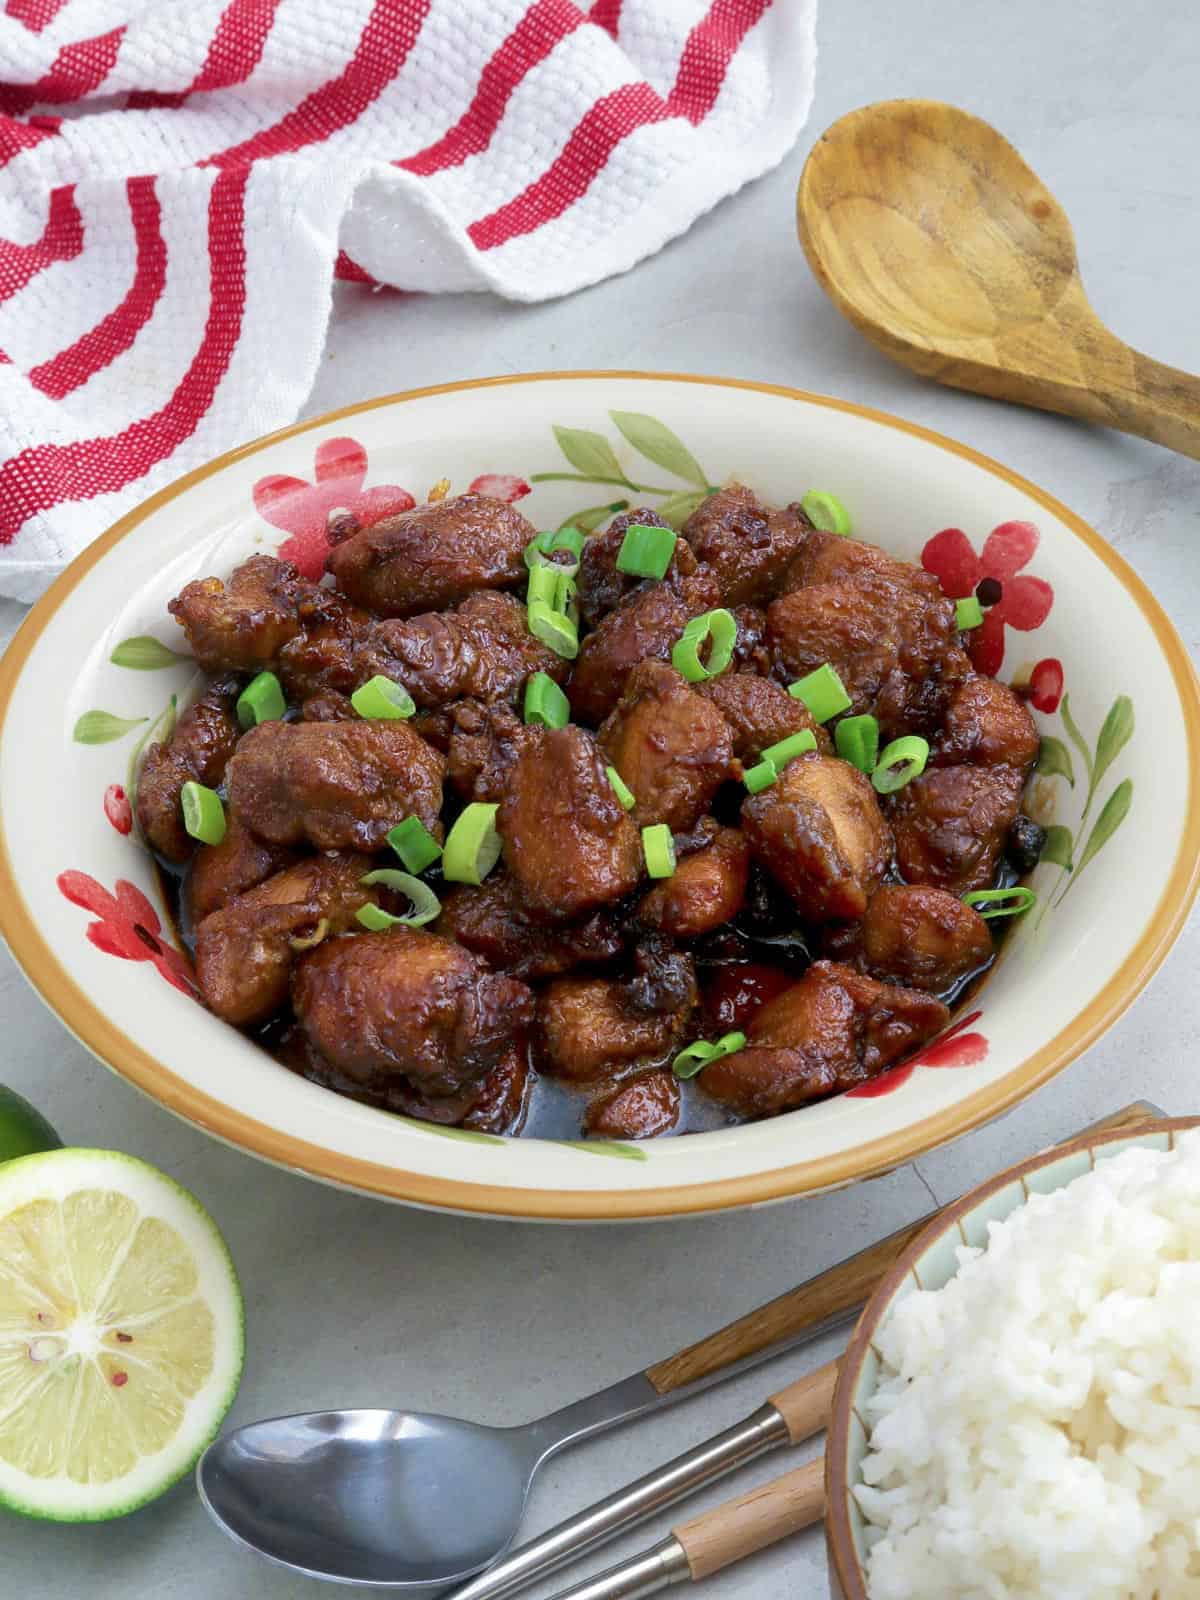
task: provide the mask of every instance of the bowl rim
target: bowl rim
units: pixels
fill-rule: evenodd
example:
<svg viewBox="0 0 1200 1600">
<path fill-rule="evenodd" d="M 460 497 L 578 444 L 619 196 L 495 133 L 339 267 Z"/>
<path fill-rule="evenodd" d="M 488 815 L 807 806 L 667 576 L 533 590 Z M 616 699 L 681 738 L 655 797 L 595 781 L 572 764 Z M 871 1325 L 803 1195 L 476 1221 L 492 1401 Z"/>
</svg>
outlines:
<svg viewBox="0 0 1200 1600">
<path fill-rule="evenodd" d="M 1176 1134 L 1200 1128 L 1200 1116 L 1169 1118 L 1149 1118 L 1138 1125 L 1095 1131 L 1052 1146 L 1003 1170 L 941 1209 L 903 1250 L 876 1287 L 862 1311 L 838 1365 L 838 1374 L 828 1426 L 825 1459 L 825 1533 L 828 1556 L 840 1600 L 870 1600 L 856 1551 L 849 1516 L 848 1450 L 852 1403 L 873 1337 L 900 1286 L 913 1270 L 915 1263 L 931 1245 L 961 1223 L 962 1219 L 995 1194 L 1037 1171 L 1113 1143 L 1137 1144 L 1166 1133 L 1172 1150 Z"/>
<path fill-rule="evenodd" d="M 1189 749 L 1186 819 L 1163 894 L 1138 941 L 1103 988 L 1070 1023 L 999 1083 L 976 1093 L 917 1125 L 838 1153 L 735 1178 L 652 1189 L 632 1187 L 575 1191 L 493 1185 L 415 1173 L 337 1152 L 293 1136 L 233 1109 L 182 1079 L 117 1028 L 62 966 L 20 893 L 0 817 L 0 931 L 33 989 L 83 1045 L 114 1071 L 172 1112 L 216 1137 L 268 1161 L 327 1182 L 398 1201 L 475 1214 L 558 1221 L 641 1219 L 715 1212 L 818 1192 L 886 1173 L 1006 1112 L 1077 1058 L 1127 1009 L 1157 970 L 1183 926 L 1200 885 L 1200 684 L 1178 632 L 1145 582 L 1095 530 L 1048 492 L 974 448 L 882 410 L 784 385 L 696 374 L 616 369 L 547 370 L 456 381 L 374 397 L 283 428 L 228 451 L 166 485 L 125 514 L 76 557 L 33 607 L 0 660 L 0 740 L 21 671 L 42 631 L 70 593 L 113 547 L 152 514 L 203 480 L 279 443 L 368 411 L 450 393 L 546 382 L 605 381 L 700 385 L 769 395 L 852 415 L 904 433 L 958 456 L 1018 489 L 1044 507 L 1109 568 L 1150 625 L 1173 678 L 1180 702 Z"/>
</svg>

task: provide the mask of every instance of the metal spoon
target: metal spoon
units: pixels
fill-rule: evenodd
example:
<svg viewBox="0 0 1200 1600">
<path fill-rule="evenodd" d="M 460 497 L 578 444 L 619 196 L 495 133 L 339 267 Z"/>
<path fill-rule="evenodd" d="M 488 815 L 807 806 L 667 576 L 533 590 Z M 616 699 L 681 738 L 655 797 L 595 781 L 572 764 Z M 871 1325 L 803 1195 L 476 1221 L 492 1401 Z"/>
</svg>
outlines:
<svg viewBox="0 0 1200 1600">
<path fill-rule="evenodd" d="M 799 235 L 813 272 L 841 312 L 886 354 L 919 374 L 956 387 L 1069 415 L 1136 434 L 1189 456 L 1200 457 L 1200 379 L 1137 352 L 1108 331 L 1088 302 L 1081 279 L 1072 227 L 1060 204 L 1007 140 L 985 121 L 944 103 L 913 99 L 872 104 L 838 120 L 812 148 L 800 182 L 797 203 Z"/>
</svg>

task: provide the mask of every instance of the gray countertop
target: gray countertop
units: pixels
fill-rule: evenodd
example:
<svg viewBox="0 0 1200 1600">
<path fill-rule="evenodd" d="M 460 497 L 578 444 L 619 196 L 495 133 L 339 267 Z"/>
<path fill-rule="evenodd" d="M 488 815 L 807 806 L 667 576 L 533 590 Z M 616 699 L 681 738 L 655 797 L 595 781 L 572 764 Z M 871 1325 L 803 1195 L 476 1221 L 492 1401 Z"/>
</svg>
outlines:
<svg viewBox="0 0 1200 1600">
<path fill-rule="evenodd" d="M 873 352 L 820 295 L 794 239 L 794 185 L 811 140 L 847 109 L 879 98 L 918 95 L 957 101 L 993 122 L 1015 142 L 1074 218 L 1087 286 L 1102 317 L 1139 348 L 1185 369 L 1200 371 L 1195 273 L 1200 247 L 1199 111 L 1200 19 L 1193 0 L 1096 0 L 1070 5 L 1024 0 L 991 7 L 940 0 L 905 7 L 876 0 L 823 0 L 815 108 L 799 146 L 782 164 L 635 272 L 561 302 L 521 308 L 483 297 L 423 298 L 339 289 L 328 349 L 307 413 L 426 383 L 537 368 L 630 367 L 706 372 L 792 384 L 879 406 L 968 442 L 1051 490 L 1104 533 L 1158 593 L 1195 654 L 1200 638 L 1200 464 L 1132 440 L 921 383 Z M 1178 1113 L 1200 1109 L 1193 1081 L 1200 1052 L 1200 931 L 1193 921 L 1147 995 L 1081 1061 L 1002 1122 L 887 1178 L 830 1197 L 706 1221 L 567 1229 L 464 1220 L 385 1206 L 278 1172 L 211 1141 L 115 1080 L 41 1007 L 5 953 L 0 953 L 0 1077 L 38 1102 L 69 1142 L 123 1148 L 166 1168 L 212 1209 L 233 1250 L 248 1298 L 248 1362 L 233 1420 L 335 1404 L 409 1403 L 503 1423 L 546 1411 L 659 1358 L 980 1180 L 998 1167 L 1141 1094 Z M 5 1521 L 0 1590 L 41 1600 L 197 1600 L 316 1595 L 316 1586 L 254 1562 L 215 1533 L 188 1485 L 126 1521 L 88 1528 Z M 821 1356 L 815 1351 L 726 1386 L 633 1431 L 598 1440 L 553 1463 L 535 1490 L 526 1531 L 532 1532 L 741 1415 Z M 812 1532 L 709 1582 L 711 1600 L 773 1600 L 826 1593 L 822 1539 Z M 662 1532 L 658 1524 L 591 1560 L 591 1571 Z M 781 1470 L 778 1457 L 744 1473 L 738 1491 Z M 6 640 L 22 609 L 0 602 Z"/>
</svg>

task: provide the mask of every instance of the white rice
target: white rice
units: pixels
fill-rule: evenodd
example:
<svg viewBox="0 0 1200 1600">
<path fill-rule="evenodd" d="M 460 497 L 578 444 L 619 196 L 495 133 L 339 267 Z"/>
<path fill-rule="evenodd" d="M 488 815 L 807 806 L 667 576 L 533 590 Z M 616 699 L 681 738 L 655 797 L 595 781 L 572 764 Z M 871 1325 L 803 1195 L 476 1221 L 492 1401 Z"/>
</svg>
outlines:
<svg viewBox="0 0 1200 1600">
<path fill-rule="evenodd" d="M 961 1249 L 959 1272 L 938 1292 L 914 1292 L 897 1304 L 875 1339 L 883 1362 L 878 1389 L 866 1406 L 871 1445 L 855 1495 L 868 1523 L 870 1600 L 1196 1600 L 1200 1595 L 1200 1134 L 1191 1133 L 1170 1154 L 1132 1148 L 1050 1195 L 1036 1195 L 990 1231 L 987 1251 Z"/>
</svg>

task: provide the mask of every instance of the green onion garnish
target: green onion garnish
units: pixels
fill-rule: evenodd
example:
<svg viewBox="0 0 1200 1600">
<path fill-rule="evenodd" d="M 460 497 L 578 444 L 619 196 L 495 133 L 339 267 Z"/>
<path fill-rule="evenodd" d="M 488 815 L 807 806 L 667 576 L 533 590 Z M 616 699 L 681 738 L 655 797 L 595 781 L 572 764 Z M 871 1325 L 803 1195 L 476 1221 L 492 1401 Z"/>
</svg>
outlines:
<svg viewBox="0 0 1200 1600">
<path fill-rule="evenodd" d="M 539 725 L 553 729 L 563 728 L 570 720 L 570 704 L 562 690 L 548 674 L 539 670 L 527 679 L 524 696 L 524 720 L 527 725 Z"/>
<path fill-rule="evenodd" d="M 817 746 L 814 733 L 809 729 L 803 729 L 762 751 L 760 757 L 760 765 L 766 763 L 772 766 L 778 773 L 792 760 L 799 756 L 816 750 Z"/>
<path fill-rule="evenodd" d="M 828 662 L 813 672 L 790 684 L 787 691 L 790 696 L 801 701 L 807 708 L 816 721 L 824 723 L 850 708 L 852 701 L 835 669 Z"/>
<path fill-rule="evenodd" d="M 525 563 L 530 570 L 542 565 L 551 565 L 557 570 L 573 575 L 577 572 L 585 538 L 580 530 L 572 526 L 567 526 L 561 529 L 541 531 L 526 547 L 524 553 Z M 570 563 L 553 561 L 553 553 L 560 550 L 569 551 L 573 558 Z"/>
<path fill-rule="evenodd" d="M 929 743 L 922 736 L 912 735 L 893 740 L 883 751 L 871 776 L 872 783 L 878 793 L 885 794 L 893 793 L 903 787 L 924 770 L 930 751 Z"/>
<path fill-rule="evenodd" d="M 688 622 L 672 651 L 672 665 L 690 682 L 701 682 L 719 675 L 729 666 L 738 635 L 737 624 L 731 612 L 724 608 L 718 608 L 697 617 Z M 701 661 L 701 652 L 707 640 L 711 642 L 707 665 Z"/>
<path fill-rule="evenodd" d="M 215 845 L 221 843 L 227 830 L 224 808 L 220 797 L 214 790 L 194 781 L 188 781 L 183 784 L 180 795 L 183 820 L 186 831 L 193 838 L 205 844 Z"/>
<path fill-rule="evenodd" d="M 973 595 L 956 601 L 956 626 L 959 631 L 968 631 L 980 626 L 983 621 L 983 611 L 980 601 Z"/>
<path fill-rule="evenodd" d="M 575 578 L 564 570 L 560 570 L 554 604 L 556 610 L 564 615 L 577 630 L 579 622 L 579 611 L 577 601 L 577 584 Z"/>
<path fill-rule="evenodd" d="M 817 529 L 843 536 L 850 535 L 851 521 L 845 506 L 837 497 L 826 491 L 812 490 L 801 499 L 801 508 Z"/>
<path fill-rule="evenodd" d="M 429 886 L 417 877 L 392 869 L 379 869 L 366 874 L 360 881 L 366 885 L 381 884 L 407 896 L 412 906 L 411 912 L 403 916 L 392 915 L 373 902 L 365 905 L 356 912 L 356 918 L 365 927 L 372 931 L 384 931 L 395 925 L 420 927 L 434 920 L 440 912 L 440 904 L 437 897 Z"/>
<path fill-rule="evenodd" d="M 543 600 L 530 603 L 527 613 L 527 621 L 530 632 L 561 657 L 570 660 L 577 656 L 579 648 L 577 625 L 568 617 Z"/>
<path fill-rule="evenodd" d="M 527 602 L 530 607 L 538 603 L 544 603 L 552 608 L 556 606 L 560 577 L 557 567 L 549 565 L 536 565 L 530 570 L 527 594 Z"/>
<path fill-rule="evenodd" d="M 419 873 L 436 861 L 442 854 L 442 848 L 417 816 L 409 816 L 390 830 L 385 837 L 410 873 Z"/>
<path fill-rule="evenodd" d="M 765 759 L 744 771 L 743 780 L 744 784 L 751 794 L 756 794 L 775 783 L 778 777 L 778 770 L 771 761 Z"/>
<path fill-rule="evenodd" d="M 873 772 L 877 763 L 879 746 L 879 725 L 875 716 L 865 714 L 841 719 L 834 731 L 836 753 L 868 776 Z"/>
<path fill-rule="evenodd" d="M 632 810 L 636 803 L 635 797 L 622 779 L 614 766 L 608 765 L 605 771 L 620 803 L 625 810 Z"/>
<path fill-rule="evenodd" d="M 641 828 L 642 842 L 646 868 L 650 877 L 660 879 L 672 876 L 677 865 L 673 840 L 670 828 L 663 822 Z"/>
<path fill-rule="evenodd" d="M 642 524 L 632 524 L 626 530 L 616 562 L 616 569 L 625 574 L 644 578 L 661 579 L 669 567 L 677 541 L 677 535 L 672 529 Z"/>
<path fill-rule="evenodd" d="M 672 1064 L 672 1070 L 679 1079 L 691 1079 L 713 1061 L 742 1049 L 746 1043 L 746 1035 L 739 1031 L 732 1031 L 714 1043 L 704 1040 L 695 1041 L 676 1056 Z"/>
<path fill-rule="evenodd" d="M 262 671 L 249 683 L 236 702 L 236 712 L 239 724 L 245 730 L 264 722 L 283 718 L 287 708 L 280 681 L 272 671 Z"/>
<path fill-rule="evenodd" d="M 351 705 L 362 718 L 399 720 L 412 717 L 416 709 L 415 703 L 406 689 L 402 685 L 383 675 L 375 675 L 351 694 Z"/>
<path fill-rule="evenodd" d="M 443 855 L 443 875 L 446 880 L 479 885 L 496 863 L 501 853 L 501 839 L 495 827 L 495 817 L 499 808 L 495 803 L 473 802 L 466 806 L 452 827 L 445 843 Z"/>
<path fill-rule="evenodd" d="M 1014 886 L 1009 888 L 972 891 L 961 896 L 963 904 L 976 909 L 983 920 L 1025 914 L 1036 902 L 1038 897 L 1034 890 L 1022 886 Z M 980 909 L 985 904 L 994 908 L 987 910 Z"/>
</svg>

